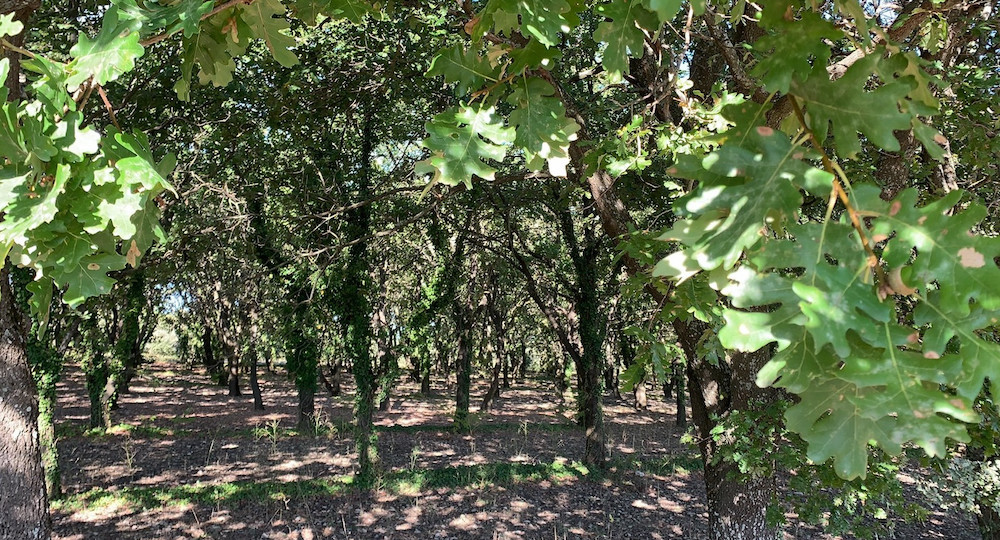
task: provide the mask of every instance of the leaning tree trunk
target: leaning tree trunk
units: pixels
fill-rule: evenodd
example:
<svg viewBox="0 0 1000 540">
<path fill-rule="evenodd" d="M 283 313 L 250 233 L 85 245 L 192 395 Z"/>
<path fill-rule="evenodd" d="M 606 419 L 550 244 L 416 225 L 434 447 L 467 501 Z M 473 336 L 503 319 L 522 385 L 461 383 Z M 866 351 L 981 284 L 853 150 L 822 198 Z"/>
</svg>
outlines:
<svg viewBox="0 0 1000 540">
<path fill-rule="evenodd" d="M 0 457 L 0 540 L 31 540 L 49 538 L 51 529 L 37 425 L 38 405 L 35 385 L 25 353 L 25 328 L 16 307 L 10 283 L 9 268 L 6 263 L 0 273 Z"/>
</svg>

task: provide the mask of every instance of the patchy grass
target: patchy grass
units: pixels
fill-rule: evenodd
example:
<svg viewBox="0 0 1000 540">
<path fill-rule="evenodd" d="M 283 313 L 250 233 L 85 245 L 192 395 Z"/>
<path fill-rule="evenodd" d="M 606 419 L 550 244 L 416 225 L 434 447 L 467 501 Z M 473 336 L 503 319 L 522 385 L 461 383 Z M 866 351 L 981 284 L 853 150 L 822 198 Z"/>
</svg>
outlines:
<svg viewBox="0 0 1000 540">
<path fill-rule="evenodd" d="M 286 482 L 236 482 L 216 484 L 199 484 L 164 487 L 159 486 L 127 487 L 112 490 L 96 488 L 51 502 L 52 510 L 59 512 L 70 512 L 111 508 L 127 508 L 137 510 L 149 510 L 167 506 L 203 505 L 208 506 L 235 506 L 245 502 L 258 503 L 340 495 L 354 489 L 351 476 Z M 563 481 L 581 478 L 591 473 L 584 465 L 557 460 L 550 464 L 495 463 L 428 470 L 404 470 L 385 473 L 375 482 L 379 489 L 398 495 L 414 496 L 427 489 L 444 488 L 480 488 L 546 480 Z"/>
<path fill-rule="evenodd" d="M 106 429 L 100 428 L 90 428 L 86 426 L 67 422 L 61 422 L 55 428 L 56 436 L 61 439 L 66 438 L 81 437 L 97 439 L 129 436 L 142 438 L 159 439 L 179 437 L 189 434 L 186 430 L 168 428 L 145 424 L 135 425 L 122 423 L 114 425 Z"/>
<path fill-rule="evenodd" d="M 236 482 L 217 484 L 200 484 L 165 487 L 154 486 L 146 487 L 127 487 L 115 490 L 94 488 L 86 492 L 67 496 L 51 503 L 52 510 L 65 512 L 123 506 L 145 510 L 168 506 L 180 506 L 193 504 L 231 506 L 244 502 L 286 501 L 295 498 L 335 495 L 347 491 L 350 482 L 350 478 L 338 478 L 283 482 Z"/>
<path fill-rule="evenodd" d="M 579 426 L 569 423 L 475 423 L 470 427 L 460 429 L 453 425 L 428 425 L 424 424 L 405 426 L 396 425 L 386 426 L 376 426 L 376 430 L 380 432 L 415 433 L 420 432 L 444 432 L 467 433 L 471 434 L 510 431 L 535 431 L 550 432 L 573 431 L 582 430 Z"/>
<path fill-rule="evenodd" d="M 505 486 L 526 482 L 538 482 L 543 480 L 566 481 L 587 476 L 591 472 L 580 463 L 568 463 L 558 460 L 550 464 L 496 463 L 425 470 L 419 469 L 393 472 L 382 478 L 386 491 L 404 495 L 414 495 L 426 489 L 501 486 Z"/>
</svg>

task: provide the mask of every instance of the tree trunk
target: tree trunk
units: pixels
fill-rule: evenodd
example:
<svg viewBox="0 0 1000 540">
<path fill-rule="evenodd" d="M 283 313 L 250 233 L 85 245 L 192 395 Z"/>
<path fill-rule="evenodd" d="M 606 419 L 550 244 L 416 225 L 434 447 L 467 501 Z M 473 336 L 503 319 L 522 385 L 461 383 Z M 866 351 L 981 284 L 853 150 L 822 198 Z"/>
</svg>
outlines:
<svg viewBox="0 0 1000 540">
<path fill-rule="evenodd" d="M 249 348 L 250 360 L 250 367 L 249 380 L 254 402 L 253 410 L 257 411 L 261 411 L 265 410 L 262 398 L 261 390 L 258 379 L 258 369 L 259 359 L 256 346 L 252 344 Z"/>
<path fill-rule="evenodd" d="M 511 359 L 510 354 L 505 353 L 501 356 L 502 368 L 502 374 L 503 380 L 502 384 L 504 389 L 511 389 L 510 379 Z"/>
<path fill-rule="evenodd" d="M 49 538 L 51 529 L 37 423 L 38 407 L 35 382 L 32 376 L 25 351 L 25 328 L 15 304 L 10 282 L 9 267 L 5 264 L 0 273 L 0 457 L 0 521 L 0 540 L 32 540 Z"/>
<path fill-rule="evenodd" d="M 365 239 L 370 232 L 370 206 L 364 205 L 348 213 L 347 218 L 351 237 L 359 241 L 350 248 L 343 288 L 342 304 L 347 356 L 351 360 L 356 386 L 354 412 L 356 425 L 355 440 L 360 468 L 354 480 L 361 486 L 368 486 L 376 479 L 380 463 L 377 442 L 377 435 L 373 425 L 374 412 L 378 382 L 371 352 L 372 340 L 372 318 L 369 292 L 372 288 L 371 265 L 368 243 Z M 364 200 L 371 196 L 372 153 L 375 145 L 374 119 L 370 110 L 366 110 L 363 123 L 362 145 L 359 163 L 361 169 L 356 178 L 359 199 Z"/>
<path fill-rule="evenodd" d="M 458 343 L 456 374 L 457 381 L 456 396 L 456 407 L 454 418 L 455 426 L 459 429 L 465 429 L 469 426 L 468 419 L 470 404 L 470 395 L 472 360 L 472 329 L 473 323 L 471 313 L 473 311 L 468 299 L 456 299 L 453 309 L 453 316 Z"/>
<path fill-rule="evenodd" d="M 228 367 L 228 395 L 237 397 L 243 395 L 240 389 L 239 376 L 239 360 L 235 349 L 236 348 L 228 345 L 223 347 L 227 355 Z"/>
<path fill-rule="evenodd" d="M 518 368 L 518 378 L 521 382 L 526 378 L 527 370 L 529 361 L 528 360 L 526 345 L 522 341 L 521 347 L 520 362 Z"/>
<path fill-rule="evenodd" d="M 316 429 L 315 414 L 315 388 L 308 385 L 302 385 L 297 388 L 297 401 L 298 405 L 297 409 L 298 413 L 297 418 L 296 429 L 301 433 L 310 434 L 315 433 Z"/>
<path fill-rule="evenodd" d="M 116 403 L 118 394 L 129 393 L 129 385 L 136 374 L 141 360 L 141 344 L 140 319 L 145 303 L 145 282 L 144 273 L 140 269 L 130 276 L 126 296 L 126 310 L 123 317 L 122 326 L 114 347 L 113 372 L 115 379 L 114 395 L 110 398 Z"/>
<path fill-rule="evenodd" d="M 492 371 L 491 382 L 488 390 L 483 399 L 480 409 L 482 411 L 490 411 L 495 404 L 496 399 L 499 397 L 500 387 L 500 373 L 503 361 L 502 358 L 496 358 Z"/>
<path fill-rule="evenodd" d="M 706 471 L 705 477 L 710 511 L 710 536 L 714 539 L 741 540 L 745 539 L 766 540 L 776 537 L 778 531 L 768 526 L 765 518 L 767 506 L 772 502 L 776 490 L 773 476 L 745 481 L 720 475 L 716 465 L 711 465 L 715 447 L 705 448 L 711 443 L 712 413 L 724 414 L 730 410 L 745 410 L 748 402 L 746 383 L 755 387 L 756 367 L 743 366 L 739 371 L 746 379 L 739 382 L 733 396 L 724 403 L 720 392 L 731 385 L 732 380 L 709 365 L 697 363 L 697 344 L 703 330 L 697 322 L 693 324 L 674 319 L 673 325 L 686 356 L 693 420 L 697 423 Z M 635 224 L 629 212 L 617 194 L 612 176 L 599 170 L 588 177 L 579 179 L 590 192 L 606 235 L 617 242 L 628 234 L 629 226 Z M 572 143 L 570 151 L 574 166 L 584 171 L 584 149 L 577 143 Z M 626 253 L 622 260 L 629 275 L 641 273 L 641 264 Z M 588 140 L 585 120 L 577 114 L 573 105 L 569 104 L 568 115 L 575 116 L 583 127 L 578 134 L 581 140 Z M 655 301 L 663 301 L 663 294 L 650 285 L 645 289 Z"/>
<path fill-rule="evenodd" d="M 645 410 L 648 406 L 648 401 L 645 384 L 645 380 L 640 380 L 633 386 L 634 408 L 637 410 Z"/>
<path fill-rule="evenodd" d="M 752 353 L 733 353 L 729 360 L 729 370 L 725 365 L 715 366 L 696 356 L 695 348 L 700 334 L 681 321 L 676 321 L 674 325 L 688 358 L 688 371 L 693 419 L 698 429 L 699 445 L 705 467 L 704 474 L 709 510 L 710 537 L 717 540 L 767 540 L 777 538 L 781 531 L 767 523 L 767 509 L 776 499 L 776 482 L 773 473 L 764 475 L 740 473 L 736 464 L 716 458 L 721 446 L 727 444 L 750 445 L 770 445 L 775 441 L 732 441 L 711 432 L 732 410 L 751 415 L 767 406 L 776 395 L 773 389 L 756 387 L 755 377 L 758 370 L 771 356 L 770 346 Z"/>
<path fill-rule="evenodd" d="M 212 327 L 206 324 L 204 328 L 202 339 L 203 357 L 203 362 L 207 370 L 210 377 L 218 383 L 221 378 L 219 374 L 221 363 L 216 358 L 213 342 L 213 332 Z M 223 381 L 222 386 L 227 385 Z"/>
<path fill-rule="evenodd" d="M 85 366 L 86 387 L 88 394 L 90 407 L 89 408 L 90 414 L 89 427 L 106 429 L 111 425 L 106 422 L 107 416 L 102 405 L 102 394 L 108 378 L 108 369 L 104 350 L 94 349 L 91 357 Z"/>
<path fill-rule="evenodd" d="M 342 392 L 341 381 L 341 365 L 339 361 L 329 366 L 330 374 L 328 378 L 321 367 L 318 373 L 321 381 L 332 397 L 336 397 L 340 396 Z"/>
<path fill-rule="evenodd" d="M 579 316 L 579 331 L 582 350 L 579 367 L 580 395 L 586 439 L 584 464 L 601 468 L 606 465 L 607 454 L 602 401 L 603 395 L 602 376 L 605 366 L 604 352 L 605 322 L 602 317 L 600 300 L 598 296 L 598 272 L 597 261 L 599 245 L 590 226 L 584 226 L 584 243 L 580 252 L 574 259 L 578 282 L 577 309 Z"/>
<path fill-rule="evenodd" d="M 685 396 L 686 391 L 684 381 L 684 374 L 678 370 L 675 362 L 675 371 L 672 376 L 674 382 L 673 385 L 675 392 L 675 399 L 676 411 L 675 424 L 681 428 L 687 425 L 686 403 Z"/>
</svg>

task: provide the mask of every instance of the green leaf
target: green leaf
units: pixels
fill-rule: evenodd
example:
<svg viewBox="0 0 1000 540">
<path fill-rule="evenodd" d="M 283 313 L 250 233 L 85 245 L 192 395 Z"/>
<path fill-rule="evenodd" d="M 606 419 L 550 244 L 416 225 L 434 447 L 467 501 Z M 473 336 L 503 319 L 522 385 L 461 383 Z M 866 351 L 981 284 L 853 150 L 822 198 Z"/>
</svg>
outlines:
<svg viewBox="0 0 1000 540">
<path fill-rule="evenodd" d="M 579 22 L 570 3 L 564 0 L 490 0 L 478 15 L 478 21 L 473 31 L 473 38 L 478 40 L 491 31 L 509 36 L 516 30 L 526 37 L 532 37 L 547 47 L 555 47 L 559 42 L 561 33 L 569 33 Z"/>
<path fill-rule="evenodd" d="M 104 142 L 105 155 L 114 162 L 121 181 L 121 185 L 129 189 L 138 184 L 143 189 L 155 195 L 166 189 L 173 189 L 158 171 L 151 153 L 148 140 L 142 132 L 136 132 L 132 134 L 119 132 L 110 128 Z"/>
<path fill-rule="evenodd" d="M 101 139 L 100 133 L 88 127 L 82 127 L 83 115 L 75 111 L 69 113 L 59 122 L 55 125 L 50 137 L 53 144 L 60 152 L 65 161 L 74 163 L 83 161 L 87 156 L 98 153 Z"/>
<path fill-rule="evenodd" d="M 296 17 L 305 23 L 309 26 L 314 26 L 317 22 L 317 18 L 321 15 L 326 15 L 332 12 L 332 4 L 331 0 L 296 0 L 291 4 L 291 8 Z"/>
<path fill-rule="evenodd" d="M 21 66 L 26 70 L 42 75 L 32 83 L 31 87 L 37 99 L 44 104 L 49 114 L 53 116 L 60 116 L 65 111 L 75 111 L 77 107 L 71 96 L 66 90 L 69 73 L 66 66 L 49 60 L 41 56 L 22 60 Z"/>
<path fill-rule="evenodd" d="M 374 9 L 368 3 L 361 0 L 331 0 L 330 6 L 332 12 L 338 13 L 350 21 L 356 24 L 360 24 L 366 15 L 375 13 Z"/>
<path fill-rule="evenodd" d="M 866 89 L 869 79 L 875 72 L 881 53 L 877 51 L 862 58 L 852 65 L 840 79 L 831 82 L 826 71 L 825 64 L 819 63 L 805 82 L 792 81 L 791 92 L 806 104 L 810 127 L 821 141 L 825 141 L 831 121 L 838 154 L 853 158 L 862 149 L 858 134 L 862 133 L 874 144 L 886 150 L 893 151 L 899 150 L 899 144 L 893 131 L 910 129 L 912 115 L 900 111 L 900 102 L 911 90 L 914 81 L 905 79 L 890 81 L 871 91 Z"/>
<path fill-rule="evenodd" d="M 493 180 L 496 170 L 485 162 L 489 160 L 501 161 L 507 153 L 504 145 L 512 143 L 514 139 L 514 130 L 503 126 L 502 119 L 496 116 L 494 108 L 481 105 L 461 105 L 448 111 L 438 114 L 425 126 L 430 136 L 422 143 L 431 153 L 431 157 L 416 164 L 416 173 L 421 174 L 432 173 L 432 182 L 440 182 L 453 186 L 463 183 L 470 187 L 474 175 L 486 180 Z"/>
<path fill-rule="evenodd" d="M 432 61 L 426 77 L 443 76 L 446 82 L 456 84 L 455 93 L 460 96 L 479 89 L 487 82 L 498 82 L 500 74 L 500 67 L 495 67 L 485 58 L 479 55 L 471 48 L 467 49 L 461 44 L 457 44 L 451 47 L 443 49 Z"/>
<path fill-rule="evenodd" d="M 718 214 L 718 218 L 705 222 L 679 221 L 674 229 L 686 229 L 685 237 L 698 233 L 689 229 L 696 225 L 702 229 L 700 238 L 686 249 L 672 255 L 653 271 L 656 276 L 680 276 L 696 269 L 732 268 L 745 250 L 756 245 L 764 235 L 765 228 L 778 229 L 797 212 L 803 201 L 800 188 L 822 195 L 830 190 L 832 176 L 801 161 L 805 154 L 783 134 L 766 127 L 759 127 L 748 134 L 743 147 L 728 143 L 701 160 L 686 155 L 669 174 L 700 181 L 697 189 L 689 196 L 678 202 L 678 213 L 690 215 Z M 665 236 L 663 240 L 681 239 L 672 233 Z"/>
<path fill-rule="evenodd" d="M 55 175 L 44 177 L 37 182 L 25 181 L 27 176 L 13 176 L 3 180 L 3 185 L 0 189 L 1 198 L 8 201 L 4 208 L 4 215 L 0 227 L 0 242 L 5 244 L 11 242 L 23 246 L 27 241 L 26 233 L 54 219 L 58 211 L 57 200 L 64 191 L 70 176 L 70 166 L 65 164 L 61 164 L 56 167 Z"/>
<path fill-rule="evenodd" d="M 562 53 L 556 48 L 549 48 L 536 39 L 531 39 L 524 47 L 516 48 L 509 53 L 512 62 L 507 67 L 507 72 L 514 75 L 521 74 L 527 69 L 542 68 L 548 70 L 552 70 L 557 61 L 562 57 Z"/>
<path fill-rule="evenodd" d="M 828 42 L 835 42 L 843 37 L 843 33 L 816 11 L 806 10 L 799 18 L 790 20 L 786 16 L 791 12 L 792 7 L 789 2 L 769 2 L 764 4 L 760 24 L 772 32 L 757 40 L 752 46 L 758 57 L 758 62 L 752 72 L 761 78 L 768 91 L 787 93 L 794 77 L 800 82 L 807 79 L 813 69 L 813 65 L 826 67 L 831 52 Z"/>
<path fill-rule="evenodd" d="M 112 223 L 114 227 L 113 234 L 120 238 L 130 238 L 134 236 L 136 229 L 132 222 L 132 217 L 142 209 L 142 196 L 127 189 L 118 192 L 118 197 L 113 200 L 104 200 L 99 204 L 97 214 L 101 218 Z"/>
<path fill-rule="evenodd" d="M 53 277 L 57 284 L 67 287 L 62 299 L 71 307 L 75 308 L 88 298 L 108 294 L 116 281 L 106 274 L 111 271 L 120 270 L 125 267 L 125 258 L 121 255 L 109 253 L 103 253 L 85 257 L 76 264 L 65 268 L 63 272 Z"/>
<path fill-rule="evenodd" d="M 665 23 L 671 21 L 679 11 L 682 4 L 682 0 L 644 0 L 643 5 L 649 10 L 657 14 L 659 20 Z"/>
<path fill-rule="evenodd" d="M 609 76 L 610 82 L 614 84 L 622 81 L 624 74 L 628 73 L 628 57 L 641 57 L 644 53 L 644 34 L 642 29 L 654 31 L 658 28 L 659 22 L 655 15 L 642 6 L 642 0 L 615 0 L 597 7 L 598 13 L 611 20 L 600 23 L 594 35 L 594 40 L 607 44 L 602 56 L 602 62 Z"/>
<path fill-rule="evenodd" d="M 857 404 L 860 392 L 854 385 L 841 381 L 832 380 L 821 384 L 814 383 L 800 395 L 801 400 L 787 411 L 785 417 L 788 428 L 798 433 L 809 444 L 807 456 L 814 462 L 821 463 L 833 456 L 835 472 L 843 478 L 850 479 L 866 476 L 869 440 L 884 442 L 883 448 L 890 454 L 898 454 L 901 450 L 900 445 L 892 441 L 892 432 L 895 422 L 893 418 L 886 416 L 876 420 L 866 417 L 864 408 Z"/>
<path fill-rule="evenodd" d="M 191 80 L 195 64 L 199 66 L 199 79 L 203 84 L 209 82 L 218 87 L 225 86 L 231 82 L 235 64 L 230 54 L 226 39 L 227 34 L 222 31 L 222 26 L 211 20 L 204 25 L 202 30 L 190 38 L 186 38 L 184 42 L 181 60 L 181 79 L 176 83 L 174 88 L 181 100 L 189 100 Z"/>
<path fill-rule="evenodd" d="M 69 66 L 71 73 L 66 82 L 68 90 L 74 91 L 86 80 L 93 76 L 95 83 L 102 85 L 115 80 L 122 74 L 132 70 L 135 65 L 135 60 L 143 55 L 144 49 L 139 43 L 139 33 L 129 29 L 128 21 L 120 21 L 117 9 L 111 9 L 105 14 L 101 30 L 92 41 L 86 34 L 81 33 L 78 42 L 70 51 L 75 60 Z"/>
<path fill-rule="evenodd" d="M 298 59 L 291 50 L 295 45 L 295 40 L 284 33 L 290 28 L 284 17 L 286 9 L 280 0 L 256 0 L 251 3 L 240 7 L 242 21 L 248 25 L 251 31 L 251 37 L 262 39 L 276 61 L 284 67 L 292 67 L 298 63 Z"/>
<path fill-rule="evenodd" d="M 155 242 L 166 243 L 166 236 L 159 223 L 160 211 L 148 195 L 144 195 L 141 210 L 132 216 L 132 222 L 135 227 L 135 233 L 128 245 L 126 256 L 130 265 L 136 267 L 142 256 Z"/>
<path fill-rule="evenodd" d="M 39 320 L 41 332 L 43 332 L 48 322 L 51 302 L 53 295 L 53 283 L 52 279 L 46 276 L 38 276 L 38 278 L 29 283 L 26 288 L 31 294 L 28 302 L 32 313 Z"/>
<path fill-rule="evenodd" d="M 179 0 L 166 5 L 161 4 L 153 0 L 113 0 L 114 5 L 125 19 L 132 20 L 140 26 L 140 32 L 144 37 L 162 32 L 170 34 L 181 31 L 185 37 L 192 37 L 198 32 L 201 20 L 204 16 L 211 12 L 215 4 L 213 1 L 199 0 Z"/>
<path fill-rule="evenodd" d="M 18 35 L 23 31 L 23 25 L 20 21 L 14 20 L 16 14 L 14 11 L 6 14 L 0 15 L 0 37 L 10 37 Z"/>
<path fill-rule="evenodd" d="M 524 150 L 527 165 L 530 170 L 539 171 L 547 162 L 550 173 L 554 176 L 565 177 L 570 160 L 569 153 L 570 142 L 576 139 L 576 133 L 580 128 L 576 122 L 566 117 L 566 112 L 561 100 L 555 96 L 556 90 L 547 82 L 539 77 L 519 78 L 513 91 L 507 99 L 508 103 L 516 108 L 510 114 L 509 119 L 516 132 L 514 144 Z"/>
</svg>

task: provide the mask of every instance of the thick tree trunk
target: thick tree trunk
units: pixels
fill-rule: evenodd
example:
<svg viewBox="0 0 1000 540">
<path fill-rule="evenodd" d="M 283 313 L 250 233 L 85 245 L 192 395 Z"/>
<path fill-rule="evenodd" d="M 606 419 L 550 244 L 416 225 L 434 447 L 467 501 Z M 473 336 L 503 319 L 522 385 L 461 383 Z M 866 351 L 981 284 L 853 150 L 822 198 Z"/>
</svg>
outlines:
<svg viewBox="0 0 1000 540">
<path fill-rule="evenodd" d="M 322 368 L 318 371 L 320 380 L 332 397 L 336 397 L 340 396 L 342 392 L 341 381 L 341 366 L 339 362 L 328 366 L 330 373 L 329 378 L 324 372 Z"/>
<path fill-rule="evenodd" d="M 216 358 L 213 342 L 213 332 L 212 327 L 206 324 L 204 327 L 202 338 L 203 364 L 205 365 L 210 377 L 217 382 L 219 381 L 220 363 Z M 225 386 L 225 382 L 221 385 Z"/>
<path fill-rule="evenodd" d="M 46 490 L 50 499 L 58 499 L 62 498 L 61 479 L 61 470 L 59 465 L 57 441 L 55 430 L 54 416 L 56 405 L 55 388 L 50 391 L 40 393 L 39 400 L 39 433 Z"/>
<path fill-rule="evenodd" d="M 492 369 L 491 382 L 487 392 L 484 397 L 480 407 L 480 411 L 490 411 L 495 405 L 500 392 L 500 374 L 503 360 L 500 358 L 496 358 Z"/>
<path fill-rule="evenodd" d="M 779 537 L 781 531 L 767 523 L 767 508 L 776 501 L 776 482 L 773 474 L 741 474 L 735 463 L 717 458 L 721 445 L 773 444 L 773 441 L 733 441 L 712 434 L 712 429 L 733 410 L 751 414 L 767 406 L 774 397 L 774 390 L 757 388 L 754 375 L 771 356 L 770 347 L 752 353 L 734 353 L 730 359 L 731 370 L 713 366 L 701 359 L 690 360 L 688 370 L 693 419 L 698 429 L 699 445 L 705 467 L 704 476 L 709 509 L 710 536 L 716 540 L 771 540 Z M 681 342 L 686 342 L 685 351 L 693 348 L 690 332 Z"/>
<path fill-rule="evenodd" d="M 25 329 L 15 304 L 10 282 L 9 270 L 6 264 L 0 272 L 0 457 L 0 540 L 32 540 L 49 538 L 51 528 L 37 425 L 38 407 L 35 385 L 25 353 Z"/>
<path fill-rule="evenodd" d="M 369 486 L 376 478 L 380 463 L 377 442 L 377 435 L 373 425 L 374 411 L 379 383 L 371 353 L 373 335 L 372 328 L 371 299 L 368 295 L 372 289 L 371 266 L 368 242 L 364 239 L 370 232 L 370 206 L 365 205 L 348 213 L 347 220 L 354 238 L 360 240 L 349 249 L 349 259 L 345 273 L 343 302 L 347 355 L 351 360 L 356 386 L 354 412 L 356 425 L 355 440 L 359 464 L 356 482 L 362 486 Z M 375 145 L 375 132 L 374 119 L 369 109 L 364 116 L 360 162 L 361 170 L 356 179 L 359 199 L 364 200 L 371 196 L 372 153 Z"/>
<path fill-rule="evenodd" d="M 503 389 L 510 389 L 511 387 L 510 381 L 511 359 L 510 354 L 505 353 L 501 356 L 502 368 L 502 385 Z"/>
<path fill-rule="evenodd" d="M 144 273 L 140 270 L 129 276 L 129 283 L 126 294 L 126 308 L 121 328 L 114 349 L 115 394 L 111 398 L 116 401 L 117 395 L 129 392 L 130 383 L 135 376 L 142 359 L 141 355 L 142 339 L 140 328 L 140 320 L 145 301 L 145 282 Z"/>
<path fill-rule="evenodd" d="M 527 350 L 526 345 L 522 342 L 521 346 L 520 357 L 517 373 L 518 373 L 518 378 L 521 382 L 526 378 L 529 360 L 528 359 Z"/>
</svg>

